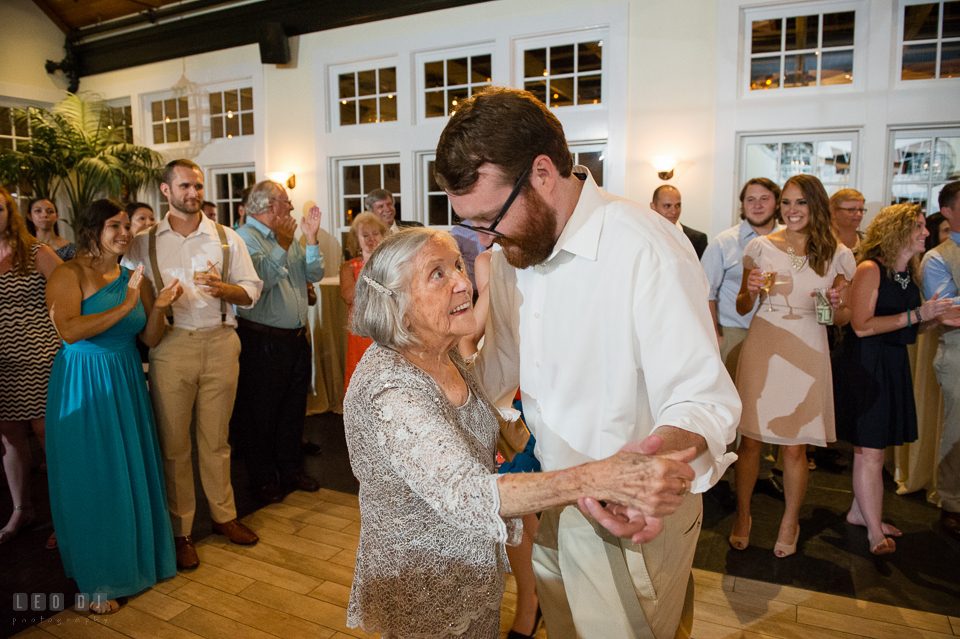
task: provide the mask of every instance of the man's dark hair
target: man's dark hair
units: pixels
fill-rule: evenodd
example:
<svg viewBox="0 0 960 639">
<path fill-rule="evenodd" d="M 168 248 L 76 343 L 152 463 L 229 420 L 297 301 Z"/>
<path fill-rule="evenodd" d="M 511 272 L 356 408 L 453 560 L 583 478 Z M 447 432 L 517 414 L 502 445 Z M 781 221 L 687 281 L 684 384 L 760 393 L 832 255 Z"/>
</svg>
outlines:
<svg viewBox="0 0 960 639">
<path fill-rule="evenodd" d="M 216 206 L 213 202 L 207 201 L 203 201 L 201 206 L 202 208 L 209 207 L 207 206 L 216 208 Z"/>
<path fill-rule="evenodd" d="M 441 188 L 453 194 L 461 195 L 469 192 L 479 178 L 478 169 L 487 162 L 496 166 L 503 172 L 505 182 L 511 185 L 517 181 L 523 172 L 531 167 L 535 158 L 543 154 L 551 159 L 561 177 L 566 178 L 572 174 L 573 160 L 568 148 L 561 123 L 549 109 L 529 92 L 505 87 L 487 87 L 459 105 L 442 132 L 437 148 L 434 168 L 435 176 Z"/>
<path fill-rule="evenodd" d="M 938 203 L 940 208 L 948 207 L 952 209 L 956 208 L 958 195 L 960 195 L 960 181 L 955 181 L 945 185 L 940 192 L 938 198 Z"/>
<path fill-rule="evenodd" d="M 661 193 L 668 189 L 676 190 L 679 195 L 679 190 L 675 187 L 668 184 L 659 186 L 653 193 L 652 200 L 652 204 L 657 204 L 659 200 Z"/>
<path fill-rule="evenodd" d="M 106 221 L 124 211 L 123 207 L 115 201 L 107 199 L 100 199 L 91 203 L 80 215 L 80 226 L 78 232 L 76 244 L 79 249 L 94 257 L 101 255 L 102 251 L 101 238 Z"/>
<path fill-rule="evenodd" d="M 178 167 L 190 169 L 202 172 L 201 168 L 196 164 L 186 159 L 177 159 L 168 163 L 165 167 L 162 176 L 162 182 L 171 187 L 175 169 Z"/>
<path fill-rule="evenodd" d="M 136 211 L 141 208 L 145 208 L 153 212 L 155 211 L 152 206 L 146 203 L 140 202 L 131 202 L 125 205 L 124 209 L 131 218 Z"/>
<path fill-rule="evenodd" d="M 780 203 L 781 189 L 777 184 L 768 178 L 764 177 L 755 177 L 747 181 L 743 186 L 739 195 L 740 207 L 740 219 L 745 219 L 744 201 L 748 187 L 755 185 L 759 185 L 772 193 L 776 203 L 774 218 L 778 223 L 782 223 L 782 218 L 780 210 Z"/>
</svg>

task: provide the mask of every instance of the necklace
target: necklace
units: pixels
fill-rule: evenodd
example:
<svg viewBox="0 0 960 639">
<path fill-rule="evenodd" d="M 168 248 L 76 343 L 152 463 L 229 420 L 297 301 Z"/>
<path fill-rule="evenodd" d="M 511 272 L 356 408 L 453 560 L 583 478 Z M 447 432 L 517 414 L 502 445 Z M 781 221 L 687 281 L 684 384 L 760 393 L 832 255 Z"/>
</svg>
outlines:
<svg viewBox="0 0 960 639">
<path fill-rule="evenodd" d="M 797 271 L 801 270 L 803 266 L 808 260 L 807 256 L 797 256 L 794 251 L 793 248 L 788 245 L 787 250 L 789 256 L 793 267 Z"/>
<path fill-rule="evenodd" d="M 909 273 L 905 277 L 901 277 L 899 273 L 894 273 L 893 279 L 899 284 L 900 284 L 901 288 L 905 290 L 909 284 L 911 280 Z"/>
</svg>

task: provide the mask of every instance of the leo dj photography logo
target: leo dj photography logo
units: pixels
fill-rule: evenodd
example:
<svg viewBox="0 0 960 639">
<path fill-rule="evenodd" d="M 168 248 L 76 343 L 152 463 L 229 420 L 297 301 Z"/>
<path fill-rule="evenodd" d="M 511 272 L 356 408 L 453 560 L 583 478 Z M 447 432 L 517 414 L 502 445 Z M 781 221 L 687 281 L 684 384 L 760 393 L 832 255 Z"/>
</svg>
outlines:
<svg viewBox="0 0 960 639">
<path fill-rule="evenodd" d="M 63 611 L 70 601 L 75 612 L 88 612 L 91 603 L 98 603 L 108 601 L 105 593 L 77 593 L 70 599 L 62 593 L 14 593 L 12 609 L 14 613 L 12 617 L 13 626 L 21 625 L 26 626 L 48 621 L 52 621 L 49 617 Z M 84 621 L 102 623 L 102 621 L 84 618 L 78 618 L 73 621 L 79 622 Z"/>
</svg>

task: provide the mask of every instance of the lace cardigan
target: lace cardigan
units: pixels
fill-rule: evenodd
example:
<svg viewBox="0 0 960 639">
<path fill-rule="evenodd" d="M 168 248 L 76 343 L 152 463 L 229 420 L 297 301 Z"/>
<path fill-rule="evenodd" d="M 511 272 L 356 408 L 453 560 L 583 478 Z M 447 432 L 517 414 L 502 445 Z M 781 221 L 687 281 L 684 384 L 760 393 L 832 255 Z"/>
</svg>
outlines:
<svg viewBox="0 0 960 639">
<path fill-rule="evenodd" d="M 453 405 L 429 376 L 393 350 L 375 344 L 368 349 L 355 372 L 344 401 L 344 422 L 352 469 L 360 483 L 361 533 L 346 625 L 388 637 L 444 638 L 461 636 L 497 638 L 499 634 L 499 614 L 508 564 L 504 543 L 518 544 L 522 531 L 521 519 L 501 519 L 495 460 L 498 427 L 494 411 L 455 350 L 450 354 L 465 380 L 471 395 L 462 408 Z"/>
</svg>

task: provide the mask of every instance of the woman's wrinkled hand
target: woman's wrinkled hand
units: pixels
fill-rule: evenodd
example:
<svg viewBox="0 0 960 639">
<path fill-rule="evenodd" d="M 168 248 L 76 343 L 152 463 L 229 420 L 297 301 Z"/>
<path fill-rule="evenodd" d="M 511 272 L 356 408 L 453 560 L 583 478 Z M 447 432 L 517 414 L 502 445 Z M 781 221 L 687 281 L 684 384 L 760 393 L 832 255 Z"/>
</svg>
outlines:
<svg viewBox="0 0 960 639">
<path fill-rule="evenodd" d="M 950 298 L 940 299 L 939 294 L 935 294 L 932 298 L 923 303 L 920 308 L 920 315 L 923 321 L 928 321 L 938 319 L 952 307 L 952 301 Z"/>
</svg>

